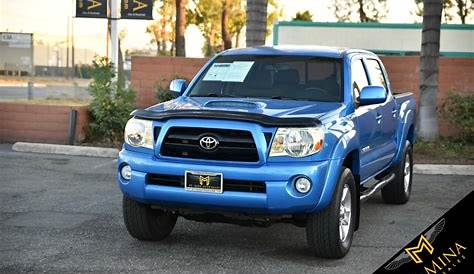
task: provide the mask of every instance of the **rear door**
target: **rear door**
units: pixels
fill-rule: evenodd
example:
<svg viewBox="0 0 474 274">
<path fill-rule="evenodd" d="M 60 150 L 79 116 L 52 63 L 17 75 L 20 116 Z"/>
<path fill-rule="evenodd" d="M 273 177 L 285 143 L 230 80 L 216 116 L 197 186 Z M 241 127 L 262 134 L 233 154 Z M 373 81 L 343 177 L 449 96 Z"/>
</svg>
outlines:
<svg viewBox="0 0 474 274">
<path fill-rule="evenodd" d="M 358 101 L 361 90 L 366 86 L 369 85 L 369 81 L 363 61 L 361 57 L 355 57 L 351 62 L 351 78 L 353 97 L 354 98 L 356 121 L 359 135 L 360 149 L 360 159 L 361 165 L 360 172 L 361 180 L 365 179 L 376 172 L 378 167 L 377 162 L 377 154 L 379 142 L 378 143 L 377 137 L 380 129 L 376 115 L 379 105 L 373 105 L 359 106 Z"/>
<path fill-rule="evenodd" d="M 397 108 L 396 103 L 390 91 L 390 86 L 384 70 L 379 60 L 367 58 L 365 62 L 369 78 L 370 85 L 376 85 L 385 87 L 387 93 L 387 97 L 386 101 L 378 106 L 377 111 L 377 117 L 379 124 L 379 132 L 377 138 L 379 144 L 377 148 L 378 168 L 380 170 L 390 163 L 396 152 L 396 140 Z"/>
</svg>

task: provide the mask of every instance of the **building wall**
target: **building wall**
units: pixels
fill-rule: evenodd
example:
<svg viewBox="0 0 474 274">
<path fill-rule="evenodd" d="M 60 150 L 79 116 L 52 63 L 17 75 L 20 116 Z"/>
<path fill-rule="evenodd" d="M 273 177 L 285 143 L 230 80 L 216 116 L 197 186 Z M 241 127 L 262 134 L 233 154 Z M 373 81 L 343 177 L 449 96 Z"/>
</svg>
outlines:
<svg viewBox="0 0 474 274">
<path fill-rule="evenodd" d="M 76 141 L 79 142 L 85 139 L 85 128 L 88 123 L 88 106 L 82 106 L 40 105 L 24 103 L 14 103 L 0 102 L 0 142 L 15 142 L 19 141 L 36 142 L 42 142 L 63 144 L 67 143 L 69 122 L 69 114 L 72 109 L 78 110 L 78 114 L 76 128 Z"/>
<path fill-rule="evenodd" d="M 170 81 L 178 76 L 191 79 L 208 60 L 207 58 L 159 57 L 133 57 L 131 78 L 133 87 L 137 93 L 137 105 L 140 107 L 146 107 L 157 103 L 156 94 L 157 86 L 161 85 L 166 88 Z M 442 57 L 440 60 L 440 76 L 439 83 L 440 89 L 438 101 L 440 104 L 449 91 L 454 91 L 462 93 L 474 93 L 474 58 L 454 58 Z M 392 89 L 396 91 L 409 91 L 413 92 L 417 101 L 419 96 L 419 73 L 420 65 L 418 56 L 384 56 L 382 59 L 389 74 L 392 85 Z M 452 135 L 457 133 L 452 126 L 444 121 L 441 121 L 441 131 L 443 135 Z"/>
<path fill-rule="evenodd" d="M 144 107 L 157 103 L 156 91 L 158 86 L 167 87 L 172 79 L 180 77 L 190 80 L 209 59 L 203 58 L 169 57 L 132 57 L 132 65 L 131 78 L 132 86 L 137 93 L 137 106 Z"/>
<path fill-rule="evenodd" d="M 367 49 L 376 52 L 381 53 L 394 54 L 403 56 L 414 53 L 419 53 L 421 42 L 422 24 L 396 23 L 386 23 L 370 22 L 366 23 L 348 22 L 314 22 L 292 21 L 281 21 L 273 24 L 273 45 L 309 45 L 332 46 Z M 464 24 L 441 24 L 440 51 L 442 56 L 451 57 L 474 57 L 474 25 Z"/>
</svg>

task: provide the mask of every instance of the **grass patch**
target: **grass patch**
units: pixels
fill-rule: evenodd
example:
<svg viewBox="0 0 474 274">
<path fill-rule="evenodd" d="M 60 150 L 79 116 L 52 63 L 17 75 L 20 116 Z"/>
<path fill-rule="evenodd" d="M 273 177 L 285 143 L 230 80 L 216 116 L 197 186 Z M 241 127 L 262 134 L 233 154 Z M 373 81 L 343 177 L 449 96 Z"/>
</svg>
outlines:
<svg viewBox="0 0 474 274">
<path fill-rule="evenodd" d="M 421 140 L 417 140 L 414 147 L 414 159 L 416 163 L 443 164 L 474 164 L 474 143 L 470 143 L 463 140 L 458 140 L 445 138 L 441 138 L 439 141 L 433 142 L 429 142 Z"/>
</svg>

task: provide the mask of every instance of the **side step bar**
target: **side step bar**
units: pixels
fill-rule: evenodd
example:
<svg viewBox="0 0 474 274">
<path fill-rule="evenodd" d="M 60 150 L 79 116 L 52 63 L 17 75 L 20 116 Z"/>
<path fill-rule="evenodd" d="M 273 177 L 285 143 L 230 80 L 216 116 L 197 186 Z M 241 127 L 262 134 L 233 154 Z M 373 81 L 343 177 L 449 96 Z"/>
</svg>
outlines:
<svg viewBox="0 0 474 274">
<path fill-rule="evenodd" d="M 395 178 L 395 174 L 392 173 L 370 188 L 361 193 L 360 200 L 360 201 L 364 201 L 365 200 L 375 193 L 376 191 L 380 189 L 384 186 L 390 182 Z"/>
</svg>

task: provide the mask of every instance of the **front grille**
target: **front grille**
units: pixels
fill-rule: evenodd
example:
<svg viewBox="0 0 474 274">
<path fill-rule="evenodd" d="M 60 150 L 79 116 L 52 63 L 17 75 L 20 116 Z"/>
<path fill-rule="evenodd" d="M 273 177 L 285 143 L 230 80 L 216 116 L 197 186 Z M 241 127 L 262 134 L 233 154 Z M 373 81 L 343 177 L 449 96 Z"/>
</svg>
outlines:
<svg viewBox="0 0 474 274">
<path fill-rule="evenodd" d="M 258 162 L 259 158 L 256 146 L 253 138 L 251 132 L 242 130 L 215 129 L 209 128 L 179 127 L 171 127 L 167 132 L 161 147 L 161 155 L 165 156 L 185 158 L 202 159 L 228 161 L 251 162 Z M 219 143 L 216 149 L 208 151 L 200 147 L 199 140 L 205 136 L 211 136 L 218 140 Z"/>
<path fill-rule="evenodd" d="M 258 193 L 266 193 L 266 184 L 262 181 L 249 181 L 245 180 L 225 179 L 224 177 L 223 184 L 223 190 L 226 191 L 247 192 Z M 167 186 L 184 188 L 184 176 L 173 175 L 155 174 L 147 174 L 147 184 Z"/>
</svg>

